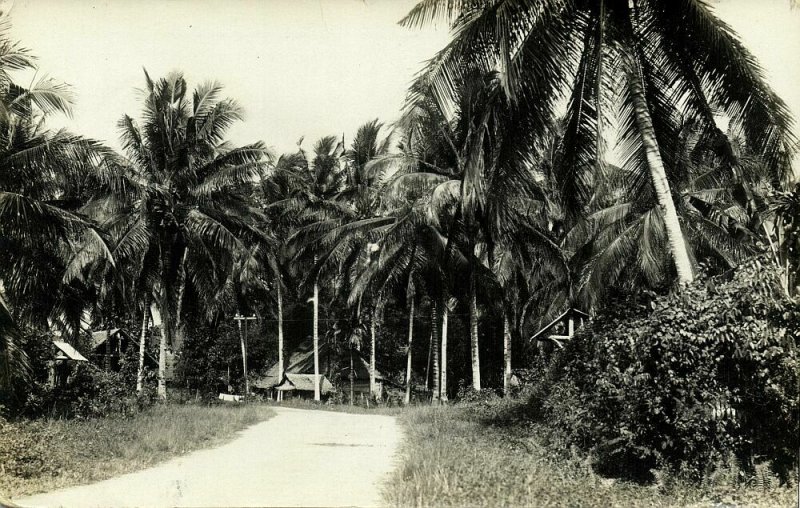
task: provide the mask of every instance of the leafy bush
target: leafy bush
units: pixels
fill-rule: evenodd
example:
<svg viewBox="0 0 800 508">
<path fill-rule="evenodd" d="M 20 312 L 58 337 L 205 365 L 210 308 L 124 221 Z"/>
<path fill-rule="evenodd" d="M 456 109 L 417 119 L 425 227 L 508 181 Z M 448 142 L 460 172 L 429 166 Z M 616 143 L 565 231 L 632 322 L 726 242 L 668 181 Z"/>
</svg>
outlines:
<svg viewBox="0 0 800 508">
<path fill-rule="evenodd" d="M 773 271 L 758 260 L 736 270 L 728 280 L 722 277 L 702 280 L 676 293 L 649 301 L 623 301 L 585 327 L 554 359 L 531 397 L 530 409 L 537 418 L 556 427 L 568 444 L 595 452 L 597 470 L 607 474 L 646 479 L 652 469 L 664 468 L 698 481 L 733 454 L 745 469 L 752 470 L 755 462 L 766 459 L 785 482 L 787 478 L 800 437 L 798 409 L 800 310 L 782 294 Z"/>
<path fill-rule="evenodd" d="M 22 414 L 29 417 L 82 418 L 113 416 L 130 416 L 152 404 L 156 398 L 154 392 L 149 385 L 140 393 L 136 393 L 134 385 L 130 384 L 121 374 L 102 370 L 92 364 L 77 364 L 66 385 L 51 387 L 42 382 L 34 382 L 29 387 L 29 391 Z"/>
</svg>

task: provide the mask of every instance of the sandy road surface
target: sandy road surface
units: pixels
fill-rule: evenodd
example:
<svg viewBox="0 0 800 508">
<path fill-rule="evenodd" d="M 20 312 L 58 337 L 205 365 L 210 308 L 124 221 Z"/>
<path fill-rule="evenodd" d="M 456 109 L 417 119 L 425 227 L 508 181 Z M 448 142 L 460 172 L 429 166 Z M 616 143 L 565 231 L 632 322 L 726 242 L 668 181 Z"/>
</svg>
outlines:
<svg viewBox="0 0 800 508">
<path fill-rule="evenodd" d="M 230 506 L 377 506 L 381 504 L 380 483 L 394 467 L 394 455 L 401 436 L 399 426 L 393 417 L 283 408 L 276 408 L 277 416 L 246 429 L 234 441 L 216 448 L 194 452 L 149 469 L 89 485 L 70 488 L 16 500 L 22 507 L 83 507 Z"/>
</svg>

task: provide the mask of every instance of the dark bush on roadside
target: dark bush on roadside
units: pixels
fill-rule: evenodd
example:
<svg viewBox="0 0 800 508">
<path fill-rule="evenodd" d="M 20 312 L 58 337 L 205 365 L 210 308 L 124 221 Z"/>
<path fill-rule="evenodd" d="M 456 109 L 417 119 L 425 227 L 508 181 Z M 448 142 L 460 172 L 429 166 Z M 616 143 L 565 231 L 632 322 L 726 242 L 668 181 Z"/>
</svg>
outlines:
<svg viewBox="0 0 800 508">
<path fill-rule="evenodd" d="M 25 415 L 31 417 L 44 416 L 58 418 L 84 418 L 114 416 L 129 416 L 152 404 L 155 399 L 155 394 L 149 386 L 137 395 L 134 387 L 119 373 L 103 371 L 92 364 L 78 364 L 65 386 L 49 387 L 42 383 L 32 385 L 24 410 Z"/>
<path fill-rule="evenodd" d="M 586 326 L 552 361 L 533 390 L 529 409 L 536 419 L 552 428 L 567 445 L 593 451 L 598 472 L 645 481 L 652 469 L 665 469 L 692 480 L 701 480 L 713 472 L 714 467 L 734 455 L 745 471 L 765 460 L 784 481 L 788 479 L 800 438 L 798 411 L 800 310 L 782 294 L 775 272 L 763 262 L 755 261 L 736 270 L 730 278 L 718 277 L 699 281 L 680 292 L 646 302 L 642 300 L 621 302 Z"/>
</svg>

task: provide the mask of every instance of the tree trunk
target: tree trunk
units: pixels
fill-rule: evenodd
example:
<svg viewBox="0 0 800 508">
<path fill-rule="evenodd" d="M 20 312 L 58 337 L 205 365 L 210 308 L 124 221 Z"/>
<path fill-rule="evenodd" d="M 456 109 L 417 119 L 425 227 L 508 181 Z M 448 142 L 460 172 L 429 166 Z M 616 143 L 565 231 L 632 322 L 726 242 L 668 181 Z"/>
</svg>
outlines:
<svg viewBox="0 0 800 508">
<path fill-rule="evenodd" d="M 477 310 L 477 302 L 474 265 L 470 271 L 470 308 L 469 317 L 470 325 L 471 347 L 472 379 L 472 386 L 475 391 L 480 391 L 481 387 L 479 351 L 478 323 Z"/>
<path fill-rule="evenodd" d="M 503 346 L 504 364 L 503 389 L 504 396 L 508 397 L 510 394 L 511 370 L 511 332 L 509 320 L 507 312 L 504 315 L 504 342 Z"/>
<path fill-rule="evenodd" d="M 353 352 L 352 343 L 350 346 L 350 371 L 349 375 L 350 387 L 350 405 L 353 406 L 354 400 L 354 385 L 355 375 L 354 371 Z"/>
<path fill-rule="evenodd" d="M 168 305 L 168 292 L 164 282 L 162 282 L 160 311 L 161 315 L 161 331 L 159 345 L 158 380 L 157 394 L 160 399 L 165 400 L 167 396 L 166 383 L 166 350 L 170 335 L 172 322 Z"/>
<path fill-rule="evenodd" d="M 628 68 L 628 80 L 629 92 L 633 102 L 635 119 L 645 152 L 647 162 L 660 211 L 664 220 L 669 247 L 675 264 L 679 284 L 690 284 L 694 278 L 692 267 L 687 248 L 676 211 L 652 121 L 644 90 L 642 78 L 638 64 L 634 62 Z"/>
<path fill-rule="evenodd" d="M 319 351 L 318 328 L 318 324 L 319 316 L 318 312 L 319 292 L 319 287 L 317 282 L 315 281 L 313 292 L 314 290 L 313 303 L 313 345 L 314 367 L 314 401 L 321 401 L 320 387 L 319 364 Z"/>
<path fill-rule="evenodd" d="M 144 374 L 144 365 L 146 346 L 146 336 L 149 313 L 149 298 L 145 297 L 141 332 L 140 336 L 139 353 L 138 363 L 137 380 L 136 388 L 137 392 L 141 392 L 143 388 Z"/>
<path fill-rule="evenodd" d="M 371 337 L 369 375 L 369 385 L 370 395 L 374 397 L 376 394 L 376 319 L 377 310 L 373 310 L 373 314 L 370 323 L 370 333 Z"/>
<path fill-rule="evenodd" d="M 438 307 L 438 305 L 434 300 L 431 306 L 431 311 L 432 317 L 431 321 L 432 333 L 432 342 L 431 346 L 432 350 L 432 401 L 438 402 L 440 397 L 440 376 L 439 353 Z"/>
<path fill-rule="evenodd" d="M 448 326 L 449 308 L 446 302 L 442 305 L 441 345 L 441 354 L 440 361 L 441 365 L 440 370 L 440 398 L 442 402 L 446 402 L 448 400 L 447 389 L 447 354 L 448 332 Z"/>
<path fill-rule="evenodd" d="M 186 275 L 185 264 L 188 252 L 189 251 L 185 249 L 179 265 L 177 284 L 177 296 L 175 320 L 175 332 L 173 337 L 171 337 L 171 346 L 173 351 L 178 351 L 182 346 L 185 339 L 185 324 L 182 319 L 182 309 L 185 291 Z"/>
<path fill-rule="evenodd" d="M 278 377 L 280 383 L 284 375 L 284 347 L 283 324 L 283 312 L 282 281 L 280 275 L 277 276 L 277 302 L 278 348 Z"/>
<path fill-rule="evenodd" d="M 429 341 L 429 349 L 427 357 L 425 372 L 425 387 L 426 391 L 430 391 L 430 373 L 432 353 L 433 339 L 433 327 L 432 327 L 430 336 Z"/>
<path fill-rule="evenodd" d="M 404 402 L 407 406 L 410 402 L 411 392 L 412 361 L 413 323 L 414 325 L 415 299 L 413 295 L 411 297 L 409 315 L 408 336 L 407 357 L 406 386 Z"/>
</svg>

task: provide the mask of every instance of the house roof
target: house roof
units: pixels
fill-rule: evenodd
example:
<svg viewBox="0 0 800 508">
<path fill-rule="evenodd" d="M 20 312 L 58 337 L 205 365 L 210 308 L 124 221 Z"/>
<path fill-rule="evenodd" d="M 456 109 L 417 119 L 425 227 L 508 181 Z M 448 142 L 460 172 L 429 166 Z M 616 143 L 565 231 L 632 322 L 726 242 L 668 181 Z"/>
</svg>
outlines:
<svg viewBox="0 0 800 508">
<path fill-rule="evenodd" d="M 53 340 L 53 344 L 60 352 L 56 357 L 56 359 L 68 359 L 76 361 L 89 361 L 80 353 L 74 349 L 74 347 L 67 343 L 62 341 Z"/>
<path fill-rule="evenodd" d="M 301 391 L 314 391 L 314 374 L 293 374 L 287 373 L 284 377 L 283 381 L 275 387 L 277 390 L 286 391 L 290 391 L 294 390 Z M 320 390 L 321 394 L 326 394 L 333 391 L 333 386 L 330 382 L 324 375 L 320 375 Z"/>
<path fill-rule="evenodd" d="M 92 339 L 92 345 L 93 349 L 95 349 L 107 341 L 111 337 L 115 335 L 122 330 L 118 328 L 112 328 L 114 329 L 100 330 L 91 333 Z"/>
<path fill-rule="evenodd" d="M 531 341 L 536 340 L 540 336 L 547 332 L 559 322 L 563 319 L 569 315 L 577 316 L 586 319 L 590 318 L 589 314 L 574 308 L 569 308 L 540 330 L 528 339 Z"/>
<path fill-rule="evenodd" d="M 290 374 L 306 374 L 313 375 L 314 371 L 313 352 L 313 340 L 309 339 L 301 343 L 288 357 L 285 361 L 285 373 Z M 267 389 L 272 388 L 279 384 L 282 380 L 279 376 L 277 361 L 266 370 L 264 374 L 253 381 L 252 386 L 256 388 Z M 355 379 L 369 379 L 369 365 L 359 352 L 354 350 L 354 369 Z M 319 345 L 319 357 L 325 356 L 331 348 L 329 344 L 323 343 Z M 376 368 L 376 379 L 380 381 L 384 380 L 384 376 Z M 349 358 L 346 362 L 349 370 Z M 347 350 L 341 354 L 346 355 Z"/>
</svg>

